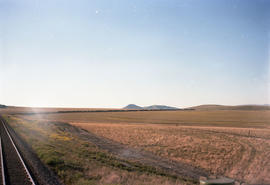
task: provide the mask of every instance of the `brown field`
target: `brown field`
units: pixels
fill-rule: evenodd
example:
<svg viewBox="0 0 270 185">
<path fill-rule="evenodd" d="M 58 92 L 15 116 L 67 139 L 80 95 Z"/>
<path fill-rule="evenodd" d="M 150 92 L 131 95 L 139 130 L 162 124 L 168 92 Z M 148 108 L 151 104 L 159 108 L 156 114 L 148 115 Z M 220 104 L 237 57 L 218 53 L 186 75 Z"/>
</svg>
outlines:
<svg viewBox="0 0 270 185">
<path fill-rule="evenodd" d="M 156 124 L 196 126 L 210 126 L 233 127 L 237 127 L 244 128 L 242 127 L 259 128 L 270 128 L 270 111 L 242 111 L 234 110 L 230 111 L 226 110 L 220 111 L 162 111 L 130 112 L 98 112 L 66 113 L 50 114 L 42 115 L 38 114 L 35 116 L 24 116 L 27 118 L 36 118 L 40 119 L 61 121 L 65 122 L 88 123 L 125 123 Z"/>
<path fill-rule="evenodd" d="M 45 108 L 39 107 L 14 107 L 10 106 L 6 108 L 0 108 L 0 113 L 3 114 L 10 114 L 27 113 L 40 113 L 51 112 L 55 112 L 55 113 L 59 111 L 89 111 L 106 110 L 117 110 L 119 109 L 105 108 L 49 108 L 43 107 Z"/>
<path fill-rule="evenodd" d="M 270 111 L 265 110 L 259 111 L 220 110 L 218 111 L 166 111 L 144 112 L 110 112 L 102 113 L 69 113 L 38 115 L 21 115 L 24 119 L 67 122 L 71 124 L 85 129 L 101 137 L 141 150 L 150 152 L 157 156 L 178 162 L 187 164 L 204 169 L 212 174 L 219 175 L 223 175 L 252 184 L 270 184 L 270 145 Z"/>
<path fill-rule="evenodd" d="M 130 125 L 124 124 L 114 124 L 74 123 L 72 124 L 88 130 L 96 134 L 133 147 L 149 151 L 159 156 L 186 163 L 205 169 L 216 175 L 225 175 L 232 178 L 254 184 L 260 183 L 265 184 L 270 184 L 270 179 L 269 175 L 270 171 L 270 129 L 232 128 L 217 127 L 175 126 L 153 125 L 144 125 L 134 124 Z"/>
</svg>

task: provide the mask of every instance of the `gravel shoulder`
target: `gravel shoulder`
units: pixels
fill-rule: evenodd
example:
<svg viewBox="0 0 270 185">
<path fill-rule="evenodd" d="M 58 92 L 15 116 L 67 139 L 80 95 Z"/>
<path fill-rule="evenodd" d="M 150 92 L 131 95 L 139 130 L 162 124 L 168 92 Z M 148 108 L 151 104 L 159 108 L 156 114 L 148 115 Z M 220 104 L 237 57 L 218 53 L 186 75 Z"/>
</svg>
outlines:
<svg viewBox="0 0 270 185">
<path fill-rule="evenodd" d="M 9 131 L 11 135 L 25 162 L 30 172 L 33 176 L 37 182 L 38 185 L 63 185 L 60 181 L 59 179 L 48 167 L 43 164 L 36 154 L 28 144 L 17 134 L 15 132 L 9 125 L 7 122 L 5 122 Z M 4 121 L 5 121 L 1 116 L 0 118 Z"/>
</svg>

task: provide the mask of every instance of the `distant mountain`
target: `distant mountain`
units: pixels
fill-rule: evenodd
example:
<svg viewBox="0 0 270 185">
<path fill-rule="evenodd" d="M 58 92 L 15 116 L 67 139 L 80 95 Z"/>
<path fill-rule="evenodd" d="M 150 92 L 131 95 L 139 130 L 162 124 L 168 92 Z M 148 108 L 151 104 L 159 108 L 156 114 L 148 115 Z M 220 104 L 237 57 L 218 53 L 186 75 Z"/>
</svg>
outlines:
<svg viewBox="0 0 270 185">
<path fill-rule="evenodd" d="M 144 109 L 153 110 L 160 109 L 164 109 L 168 110 L 169 109 L 179 109 L 175 107 L 172 107 L 164 105 L 153 105 L 149 106 L 143 107 Z"/>
<path fill-rule="evenodd" d="M 200 110 L 270 110 L 270 106 L 268 105 L 239 105 L 233 106 L 223 105 L 219 105 L 210 104 L 206 105 L 202 105 L 191 107 L 191 109 Z"/>
<path fill-rule="evenodd" d="M 130 104 L 126 106 L 122 109 L 143 109 L 143 107 L 138 106 L 134 104 Z"/>
<path fill-rule="evenodd" d="M 175 109 L 179 109 L 175 107 L 173 107 L 162 105 L 154 105 L 142 107 L 134 104 L 130 104 L 126 106 L 122 109 L 133 109 L 140 110 L 138 109 L 153 110 L 162 110 Z"/>
<path fill-rule="evenodd" d="M 6 108 L 8 106 L 0 104 L 0 108 Z"/>
</svg>

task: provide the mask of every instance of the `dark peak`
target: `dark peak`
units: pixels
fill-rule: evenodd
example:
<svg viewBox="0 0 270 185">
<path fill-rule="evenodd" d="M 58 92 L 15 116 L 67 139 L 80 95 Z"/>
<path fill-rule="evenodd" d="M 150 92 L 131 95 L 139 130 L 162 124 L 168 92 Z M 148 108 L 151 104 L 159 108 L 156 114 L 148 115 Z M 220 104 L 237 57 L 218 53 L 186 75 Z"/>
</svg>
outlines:
<svg viewBox="0 0 270 185">
<path fill-rule="evenodd" d="M 6 108 L 8 106 L 1 104 L 0 103 L 0 108 Z"/>
<path fill-rule="evenodd" d="M 163 110 L 174 109 L 178 109 L 178 108 L 162 105 L 154 105 L 142 107 L 134 104 L 130 104 L 123 108 L 124 109 L 139 109 L 154 110 Z"/>
<path fill-rule="evenodd" d="M 122 109 L 141 109 L 143 108 L 134 104 L 130 104 L 126 106 Z"/>
</svg>

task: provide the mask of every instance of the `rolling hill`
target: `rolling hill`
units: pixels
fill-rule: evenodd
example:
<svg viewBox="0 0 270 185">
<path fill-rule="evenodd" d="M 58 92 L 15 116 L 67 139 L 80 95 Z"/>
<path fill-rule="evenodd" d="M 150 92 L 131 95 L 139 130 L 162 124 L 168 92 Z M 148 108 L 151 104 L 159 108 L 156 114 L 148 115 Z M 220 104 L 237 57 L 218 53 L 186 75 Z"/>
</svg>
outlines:
<svg viewBox="0 0 270 185">
<path fill-rule="evenodd" d="M 139 109 L 144 110 L 167 110 L 171 109 L 171 110 L 175 109 L 175 110 L 179 109 L 179 108 L 167 106 L 165 105 L 154 105 L 142 107 L 134 104 L 130 104 L 126 106 L 122 109 L 132 109 L 141 110 Z"/>
<path fill-rule="evenodd" d="M 224 105 L 206 104 L 207 105 L 202 105 L 191 107 L 189 108 L 196 110 L 270 110 L 270 106 L 268 105 L 238 105 L 234 106 Z"/>
<path fill-rule="evenodd" d="M 138 106 L 134 104 L 130 104 L 126 106 L 122 109 L 143 109 L 143 107 Z"/>
<path fill-rule="evenodd" d="M 7 108 L 7 106 L 2 104 L 0 104 L 0 108 Z"/>
<path fill-rule="evenodd" d="M 167 106 L 165 105 L 150 105 L 152 106 L 147 106 L 142 108 L 150 110 L 163 109 L 167 109 L 165 110 L 172 109 L 179 109 L 179 108 Z"/>
</svg>

